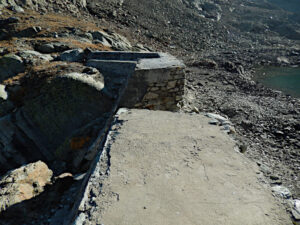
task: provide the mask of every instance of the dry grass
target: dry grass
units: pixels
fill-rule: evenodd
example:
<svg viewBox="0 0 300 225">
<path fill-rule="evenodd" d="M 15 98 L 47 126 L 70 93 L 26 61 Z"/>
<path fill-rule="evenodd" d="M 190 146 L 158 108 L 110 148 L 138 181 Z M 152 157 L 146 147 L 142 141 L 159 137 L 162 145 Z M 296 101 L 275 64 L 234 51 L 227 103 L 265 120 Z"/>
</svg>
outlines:
<svg viewBox="0 0 300 225">
<path fill-rule="evenodd" d="M 112 49 L 99 43 L 100 44 L 95 44 L 87 42 L 82 42 L 74 39 L 68 38 L 53 38 L 49 37 L 41 38 L 43 37 L 39 37 L 35 38 L 24 38 L 24 40 L 31 41 L 51 42 L 60 42 L 65 43 L 72 48 L 83 48 L 81 49 L 89 48 L 97 50 L 106 51 L 112 51 Z"/>
<path fill-rule="evenodd" d="M 24 13 L 14 13 L 4 8 L 2 18 L 7 18 L 11 16 L 15 16 L 19 18 L 20 22 L 16 26 L 16 30 L 23 30 L 30 27 L 35 26 L 39 26 L 45 29 L 43 32 L 56 32 L 62 29 L 71 28 L 75 28 L 83 30 L 81 31 L 101 30 L 97 25 L 91 22 L 78 19 L 78 18 L 66 15 L 61 15 L 53 13 L 48 13 L 44 15 L 39 14 L 35 11 L 26 9 Z"/>
<path fill-rule="evenodd" d="M 79 71 L 83 70 L 84 66 L 82 64 L 78 63 L 63 62 L 59 61 L 55 61 L 53 62 L 49 62 L 27 68 L 26 72 L 22 73 L 20 73 L 17 75 L 13 77 L 7 79 L 2 82 L 5 85 L 12 85 L 20 83 L 25 76 L 29 75 L 28 79 L 32 80 L 36 79 L 37 80 L 44 77 L 52 78 L 63 73 Z"/>
<path fill-rule="evenodd" d="M 0 41 L 0 46 L 1 48 L 5 48 L 9 51 L 7 52 L 13 53 L 17 52 L 18 48 L 17 47 L 17 39 L 15 38 L 11 38 L 13 39 Z"/>
<path fill-rule="evenodd" d="M 19 73 L 19 74 L 13 77 L 7 79 L 2 82 L 2 84 L 7 85 L 12 85 L 18 83 L 19 83 L 19 81 L 27 74 L 25 73 Z"/>
<path fill-rule="evenodd" d="M 74 17 L 64 15 L 60 15 L 52 13 L 42 15 L 32 10 L 25 10 L 25 13 L 14 13 L 6 9 L 3 9 L 3 13 L 0 18 L 7 18 L 11 16 L 17 16 L 21 21 L 13 26 L 16 31 L 20 31 L 30 27 L 36 26 L 40 26 L 43 30 L 38 34 L 53 34 L 54 32 L 58 32 L 69 31 L 68 28 L 74 28 L 82 30 L 84 32 L 96 30 L 101 30 L 97 25 L 91 22 L 87 21 L 80 20 Z M 57 42 L 64 42 L 69 45 L 73 48 L 83 48 L 81 49 L 90 48 L 95 50 L 110 51 L 112 49 L 108 47 L 101 44 L 95 44 L 91 43 L 83 42 L 69 38 L 49 38 L 51 37 L 44 38 L 39 37 L 35 38 L 21 38 L 22 40 L 27 41 L 34 41 Z M 13 38 L 10 40 L 0 41 L 0 47 L 4 47 L 8 49 L 9 52 L 17 52 L 19 42 L 17 38 Z M 22 49 L 32 49 L 30 44 L 27 46 L 22 46 Z"/>
</svg>

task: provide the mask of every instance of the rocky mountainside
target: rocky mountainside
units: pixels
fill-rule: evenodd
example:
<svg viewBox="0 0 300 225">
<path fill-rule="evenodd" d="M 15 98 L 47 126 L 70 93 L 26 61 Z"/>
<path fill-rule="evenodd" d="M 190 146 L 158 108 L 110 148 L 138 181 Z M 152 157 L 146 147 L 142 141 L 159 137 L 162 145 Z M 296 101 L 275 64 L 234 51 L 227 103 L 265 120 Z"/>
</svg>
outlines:
<svg viewBox="0 0 300 225">
<path fill-rule="evenodd" d="M 0 224 L 61 224 L 65 215 L 72 207 L 85 173 L 89 168 L 103 137 L 110 124 L 108 120 L 113 114 L 119 100 L 119 92 L 123 85 L 119 80 L 117 84 L 114 79 L 109 79 L 95 69 L 86 65 L 89 57 L 95 50 L 110 51 L 114 50 L 123 51 L 145 50 L 142 45 L 134 46 L 123 36 L 108 30 L 104 30 L 89 20 L 82 19 L 87 11 L 82 4 L 75 2 L 64 8 L 65 1 L 51 3 L 47 1 L 34 4 L 30 1 L 26 4 L 17 1 L 6 4 L 2 0 L 0 18 L 0 159 L 0 185 L 1 189 L 0 198 Z M 82 12 L 82 18 L 77 18 L 72 14 Z"/>
<path fill-rule="evenodd" d="M 85 64 L 89 54 L 95 50 L 144 51 L 153 50 L 169 52 L 184 60 L 187 66 L 186 94 L 181 110 L 185 112 L 215 112 L 228 117 L 236 126 L 236 136 L 242 152 L 257 163 L 271 185 L 280 185 L 289 189 L 295 199 L 300 198 L 300 100 L 276 91 L 265 88 L 251 79 L 255 67 L 259 65 L 300 66 L 300 19 L 297 1 L 291 1 L 287 4 L 279 0 L 260 1 L 256 0 L 150 0 L 95 0 L 91 1 L 79 0 L 66 1 L 58 0 L 46 1 L 0 0 L 0 175 L 4 176 L 3 184 L 10 184 L 9 177 L 14 173 L 7 170 L 16 169 L 26 164 L 41 160 L 47 164 L 49 168 L 45 168 L 38 162 L 48 176 L 43 184 L 33 188 L 38 194 L 31 200 L 19 203 L 0 215 L 0 224 L 16 224 L 16 215 L 25 215 L 18 218 L 17 223 L 50 224 L 61 224 L 63 216 L 71 208 L 82 178 L 81 174 L 86 172 L 93 157 L 86 153 L 92 143 L 98 144 L 99 131 L 107 128 L 105 122 L 111 115 L 119 94 L 115 83 L 106 82 L 103 74 Z M 20 201 L 13 197 L 0 206 L 1 210 Z M 37 183 L 32 180 L 24 182 L 34 187 Z"/>
</svg>

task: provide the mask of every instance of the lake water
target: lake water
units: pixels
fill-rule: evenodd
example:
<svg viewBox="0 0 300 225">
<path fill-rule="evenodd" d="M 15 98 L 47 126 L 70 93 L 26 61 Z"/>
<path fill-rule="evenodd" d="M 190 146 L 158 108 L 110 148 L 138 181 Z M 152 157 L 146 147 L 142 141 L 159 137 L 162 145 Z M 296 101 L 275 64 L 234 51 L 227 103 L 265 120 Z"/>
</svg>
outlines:
<svg viewBox="0 0 300 225">
<path fill-rule="evenodd" d="M 299 97 L 300 99 L 300 68 L 275 67 L 264 67 L 256 70 L 256 74 L 254 78 L 257 81 L 261 83 L 267 87 L 278 90 L 295 97 Z"/>
</svg>

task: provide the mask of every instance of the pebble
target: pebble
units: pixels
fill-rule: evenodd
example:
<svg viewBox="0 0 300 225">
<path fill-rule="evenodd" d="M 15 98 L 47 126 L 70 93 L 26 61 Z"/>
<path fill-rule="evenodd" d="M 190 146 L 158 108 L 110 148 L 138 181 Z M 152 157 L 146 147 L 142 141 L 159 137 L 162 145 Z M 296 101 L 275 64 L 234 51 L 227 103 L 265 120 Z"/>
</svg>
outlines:
<svg viewBox="0 0 300 225">
<path fill-rule="evenodd" d="M 298 199 L 294 200 L 293 201 L 292 214 L 295 220 L 300 220 L 300 200 Z"/>
<path fill-rule="evenodd" d="M 300 200 L 298 199 L 294 200 L 292 200 L 292 211 L 291 211 L 293 216 L 295 220 L 300 220 Z"/>
<path fill-rule="evenodd" d="M 283 186 L 274 186 L 273 188 L 272 186 L 272 191 L 277 195 L 278 195 L 286 199 L 290 198 L 292 196 L 291 193 L 288 188 L 287 188 Z"/>
<path fill-rule="evenodd" d="M 18 6 L 14 6 L 10 7 L 11 10 L 18 13 L 24 13 L 24 9 L 22 7 Z"/>
<path fill-rule="evenodd" d="M 270 174 L 271 172 L 270 168 L 264 164 L 262 164 L 260 165 L 260 169 L 263 173 L 267 174 Z"/>
<path fill-rule="evenodd" d="M 214 125 L 218 125 L 219 123 L 219 121 L 215 119 L 212 120 L 211 121 L 210 119 L 209 124 Z"/>
<path fill-rule="evenodd" d="M 217 114 L 213 113 L 207 113 L 206 116 L 212 119 L 218 120 L 219 122 L 223 123 L 228 121 L 228 119 Z"/>
</svg>

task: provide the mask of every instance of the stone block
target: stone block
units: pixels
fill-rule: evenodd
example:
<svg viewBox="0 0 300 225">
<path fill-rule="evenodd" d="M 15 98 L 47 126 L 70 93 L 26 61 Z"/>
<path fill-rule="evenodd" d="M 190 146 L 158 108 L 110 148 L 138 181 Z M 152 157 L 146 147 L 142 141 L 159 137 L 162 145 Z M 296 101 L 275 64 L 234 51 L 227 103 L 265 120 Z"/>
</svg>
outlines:
<svg viewBox="0 0 300 225">
<path fill-rule="evenodd" d="M 158 98 L 160 96 L 157 94 L 152 92 L 148 92 L 144 97 L 144 100 L 149 100 Z"/>
<path fill-rule="evenodd" d="M 172 89 L 176 87 L 177 81 L 175 80 L 173 81 L 169 81 L 167 85 L 167 89 Z"/>
</svg>

